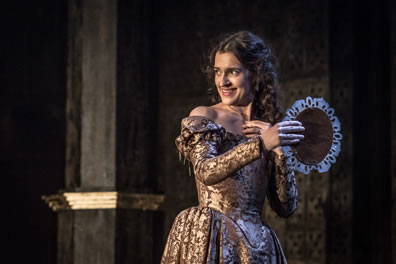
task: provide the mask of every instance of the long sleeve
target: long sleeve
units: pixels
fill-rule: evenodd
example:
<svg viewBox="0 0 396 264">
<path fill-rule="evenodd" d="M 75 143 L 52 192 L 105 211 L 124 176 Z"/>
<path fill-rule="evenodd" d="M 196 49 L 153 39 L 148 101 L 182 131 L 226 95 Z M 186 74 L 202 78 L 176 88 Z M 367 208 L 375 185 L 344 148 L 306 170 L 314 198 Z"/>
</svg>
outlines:
<svg viewBox="0 0 396 264">
<path fill-rule="evenodd" d="M 200 181 L 206 185 L 212 185 L 217 183 L 231 175 L 244 166 L 255 160 L 260 158 L 260 139 L 257 137 L 246 141 L 236 146 L 230 150 L 218 156 L 217 146 L 216 142 L 202 140 L 198 143 L 195 146 L 190 153 L 190 159 L 192 163 L 195 175 Z"/>
<path fill-rule="evenodd" d="M 296 186 L 296 183 L 294 175 L 294 170 L 287 164 L 286 159 L 284 155 L 277 157 L 274 153 L 271 157 L 271 161 L 273 165 L 271 170 L 268 189 L 268 196 L 272 209 L 280 216 L 285 218 L 291 216 L 295 211 L 297 207 L 298 193 Z"/>
</svg>

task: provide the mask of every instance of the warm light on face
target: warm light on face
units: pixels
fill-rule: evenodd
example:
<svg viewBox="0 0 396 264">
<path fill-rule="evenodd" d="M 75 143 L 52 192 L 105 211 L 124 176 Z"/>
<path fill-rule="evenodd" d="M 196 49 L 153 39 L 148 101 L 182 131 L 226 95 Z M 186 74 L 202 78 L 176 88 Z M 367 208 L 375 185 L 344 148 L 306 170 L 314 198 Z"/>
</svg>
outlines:
<svg viewBox="0 0 396 264">
<path fill-rule="evenodd" d="M 229 52 L 221 53 L 217 52 L 215 58 L 214 69 L 215 83 L 223 104 L 230 105 L 236 105 L 245 106 L 249 104 L 253 99 L 253 95 L 251 91 L 249 82 L 248 77 L 248 71 L 241 63 L 234 54 Z"/>
</svg>

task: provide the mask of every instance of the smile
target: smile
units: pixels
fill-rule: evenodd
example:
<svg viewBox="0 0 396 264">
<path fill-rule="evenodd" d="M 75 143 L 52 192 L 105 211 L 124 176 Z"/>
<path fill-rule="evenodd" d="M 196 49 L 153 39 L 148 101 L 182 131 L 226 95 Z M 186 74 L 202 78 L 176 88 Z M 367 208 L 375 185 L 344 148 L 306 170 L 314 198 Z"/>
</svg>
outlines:
<svg viewBox="0 0 396 264">
<path fill-rule="evenodd" d="M 237 90 L 237 88 L 221 88 L 222 95 L 225 96 L 230 96 L 234 93 L 233 92 Z"/>
</svg>

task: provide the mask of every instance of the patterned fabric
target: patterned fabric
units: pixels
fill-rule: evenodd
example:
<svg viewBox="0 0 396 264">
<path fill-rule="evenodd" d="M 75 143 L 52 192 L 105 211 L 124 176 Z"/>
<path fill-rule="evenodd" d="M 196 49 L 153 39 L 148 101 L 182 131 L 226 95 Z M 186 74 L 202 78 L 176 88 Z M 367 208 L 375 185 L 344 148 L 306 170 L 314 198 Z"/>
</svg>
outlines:
<svg viewBox="0 0 396 264">
<path fill-rule="evenodd" d="M 261 212 L 266 195 L 270 200 L 271 207 L 282 217 L 288 217 L 295 211 L 297 204 L 297 192 L 293 169 L 287 167 L 283 155 L 277 158 L 275 154 L 264 151 L 259 136 L 251 139 L 225 131 L 223 127 L 207 119 L 195 117 L 189 117 L 182 120 L 181 134 L 176 140 L 176 145 L 178 149 L 192 164 L 195 176 L 199 202 L 198 206 L 186 209 L 177 216 L 170 231 L 161 262 L 162 264 L 169 263 L 267 263 L 282 264 L 286 262 L 283 252 L 276 234 L 261 221 Z"/>
</svg>

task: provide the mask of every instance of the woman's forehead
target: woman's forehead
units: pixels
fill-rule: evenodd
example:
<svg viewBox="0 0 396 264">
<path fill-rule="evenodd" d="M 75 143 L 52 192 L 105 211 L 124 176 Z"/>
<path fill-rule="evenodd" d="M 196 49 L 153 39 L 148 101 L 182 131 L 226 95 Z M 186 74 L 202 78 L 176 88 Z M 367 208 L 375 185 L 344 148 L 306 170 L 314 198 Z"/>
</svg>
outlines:
<svg viewBox="0 0 396 264">
<path fill-rule="evenodd" d="M 242 67 L 242 64 L 234 54 L 230 52 L 226 52 L 220 53 L 222 52 L 217 52 L 215 56 L 214 65 L 214 67 L 221 68 L 227 68 L 238 67 Z"/>
</svg>

